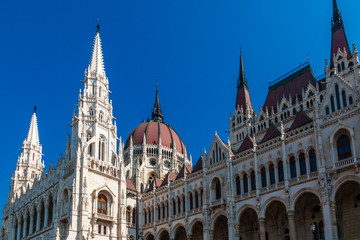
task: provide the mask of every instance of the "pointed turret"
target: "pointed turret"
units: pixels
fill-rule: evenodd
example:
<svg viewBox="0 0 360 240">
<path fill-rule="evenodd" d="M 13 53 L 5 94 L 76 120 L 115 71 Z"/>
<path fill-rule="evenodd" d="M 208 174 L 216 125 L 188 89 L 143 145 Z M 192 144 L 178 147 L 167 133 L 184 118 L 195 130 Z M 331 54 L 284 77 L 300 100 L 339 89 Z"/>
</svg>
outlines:
<svg viewBox="0 0 360 240">
<path fill-rule="evenodd" d="M 40 144 L 39 139 L 38 128 L 36 112 L 36 107 L 34 107 L 34 111 L 32 116 L 30 125 L 27 138 L 26 137 L 25 142 L 32 145 L 39 146 Z"/>
<path fill-rule="evenodd" d="M 158 83 L 157 81 L 156 83 L 156 93 L 154 107 L 152 111 L 152 120 L 155 121 L 163 122 L 163 115 L 160 104 L 159 100 Z"/>
<path fill-rule="evenodd" d="M 332 28 L 332 32 L 331 51 L 331 55 L 330 68 L 334 68 L 334 56 L 337 55 L 339 48 L 341 52 L 342 52 L 346 51 L 347 57 L 347 58 L 351 58 L 351 54 L 349 46 L 345 32 L 345 30 L 340 11 L 339 11 L 336 0 L 333 0 L 333 7 Z"/>
<path fill-rule="evenodd" d="M 100 75 L 104 77 L 106 76 L 104 67 L 104 63 L 102 49 L 100 34 L 99 29 L 100 31 L 100 26 L 98 23 L 97 28 L 97 30 L 96 35 L 94 40 L 93 49 L 92 55 L 90 63 L 88 67 L 88 71 L 90 74 L 94 74 L 96 76 L 100 76 Z"/>
<path fill-rule="evenodd" d="M 242 54 L 240 51 L 240 59 L 239 78 L 237 84 L 237 91 L 236 104 L 235 109 L 241 108 L 245 110 L 247 109 L 252 110 L 252 106 L 248 89 L 246 77 L 245 79 L 245 73 L 243 63 Z"/>
</svg>

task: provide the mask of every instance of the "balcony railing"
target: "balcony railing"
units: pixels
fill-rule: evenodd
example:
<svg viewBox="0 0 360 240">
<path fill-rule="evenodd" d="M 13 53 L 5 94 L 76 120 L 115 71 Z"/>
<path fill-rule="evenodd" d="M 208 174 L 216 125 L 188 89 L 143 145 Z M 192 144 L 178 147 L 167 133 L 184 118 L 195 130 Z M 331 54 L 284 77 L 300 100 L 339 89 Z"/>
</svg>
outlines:
<svg viewBox="0 0 360 240">
<path fill-rule="evenodd" d="M 337 162 L 334 164 L 334 168 L 342 168 L 350 165 L 354 163 L 355 163 L 355 158 L 353 157 L 349 158 L 348 158 L 341 161 Z"/>
<path fill-rule="evenodd" d="M 106 221 L 111 221 L 112 222 L 114 218 L 111 216 L 103 214 L 97 213 L 96 217 L 99 219 Z"/>
</svg>

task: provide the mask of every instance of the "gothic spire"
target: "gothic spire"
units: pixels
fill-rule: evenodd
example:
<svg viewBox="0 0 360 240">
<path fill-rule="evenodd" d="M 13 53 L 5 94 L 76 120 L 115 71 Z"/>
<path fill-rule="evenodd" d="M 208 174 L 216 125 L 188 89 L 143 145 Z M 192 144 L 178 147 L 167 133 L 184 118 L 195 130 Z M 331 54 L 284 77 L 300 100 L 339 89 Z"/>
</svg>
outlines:
<svg viewBox="0 0 360 240">
<path fill-rule="evenodd" d="M 332 28 L 332 35 L 330 63 L 330 68 L 334 68 L 334 55 L 337 55 L 339 48 L 341 52 L 342 52 L 346 51 L 348 59 L 349 57 L 350 59 L 351 55 L 351 54 L 349 46 L 345 32 L 344 25 L 342 19 L 341 14 L 338 8 L 336 0 L 333 0 L 333 7 Z"/>
<path fill-rule="evenodd" d="M 38 128 L 36 112 L 36 107 L 34 107 L 34 111 L 32 116 L 30 125 L 28 133 L 28 135 L 25 141 L 28 143 L 30 143 L 32 145 L 38 145 L 40 144 L 39 139 Z"/>
<path fill-rule="evenodd" d="M 245 113 L 248 110 L 252 110 L 252 106 L 248 89 L 246 77 L 245 79 L 245 73 L 243 64 L 242 53 L 240 49 L 240 63 L 239 74 L 239 78 L 237 82 L 237 93 L 235 109 L 242 108 Z"/>
<path fill-rule="evenodd" d="M 154 107 L 152 111 L 152 120 L 156 121 L 163 122 L 163 115 L 160 104 L 159 99 L 158 84 L 158 80 L 156 83 L 156 93 Z"/>
<path fill-rule="evenodd" d="M 93 49 L 92 55 L 90 63 L 88 67 L 88 71 L 90 74 L 94 74 L 96 76 L 103 75 L 101 76 L 105 77 L 105 73 L 103 56 L 102 49 L 100 34 L 100 26 L 98 23 L 97 28 L 96 35 L 94 40 Z"/>
<path fill-rule="evenodd" d="M 245 77 L 245 73 L 243 63 L 242 55 L 242 51 L 240 49 L 240 60 L 239 73 L 239 77 L 237 85 L 239 89 L 239 87 L 243 87 L 246 86 L 247 88 L 247 82 Z"/>
</svg>

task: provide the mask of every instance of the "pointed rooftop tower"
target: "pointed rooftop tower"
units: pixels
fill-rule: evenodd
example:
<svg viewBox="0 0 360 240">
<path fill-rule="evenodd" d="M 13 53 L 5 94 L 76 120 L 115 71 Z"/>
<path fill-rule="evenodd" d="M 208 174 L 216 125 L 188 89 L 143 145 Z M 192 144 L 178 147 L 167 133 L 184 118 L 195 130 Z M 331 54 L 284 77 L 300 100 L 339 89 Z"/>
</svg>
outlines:
<svg viewBox="0 0 360 240">
<path fill-rule="evenodd" d="M 163 115 L 160 104 L 159 99 L 158 85 L 158 81 L 156 81 L 156 93 L 154 107 L 152 111 L 152 120 L 155 121 L 163 122 Z"/>
<path fill-rule="evenodd" d="M 242 55 L 242 51 L 240 49 L 240 58 L 239 77 L 237 83 L 237 93 L 235 109 L 241 108 L 245 111 L 248 109 L 252 109 L 252 106 L 248 89 L 247 81 L 245 77 L 245 73 L 243 63 Z"/>
<path fill-rule="evenodd" d="M 339 11 L 336 0 L 333 0 L 333 7 L 332 28 L 332 32 L 331 51 L 331 55 L 330 68 L 334 68 L 334 54 L 335 56 L 338 52 L 338 48 L 339 49 L 343 52 L 345 48 L 345 50 L 347 54 L 347 58 L 351 58 L 351 54 L 349 46 L 345 32 L 345 30 L 340 11 Z"/>
<path fill-rule="evenodd" d="M 97 28 L 96 35 L 94 40 L 93 49 L 92 55 L 90 63 L 88 67 L 88 71 L 91 75 L 100 76 L 106 77 L 105 71 L 104 64 L 102 49 L 100 34 L 100 26 L 101 25 L 97 24 Z"/>
<path fill-rule="evenodd" d="M 38 127 L 36 112 L 36 107 L 35 105 L 33 114 L 32 116 L 30 125 L 27 138 L 26 137 L 25 142 L 31 145 L 39 146 L 40 144 L 39 140 Z"/>
</svg>

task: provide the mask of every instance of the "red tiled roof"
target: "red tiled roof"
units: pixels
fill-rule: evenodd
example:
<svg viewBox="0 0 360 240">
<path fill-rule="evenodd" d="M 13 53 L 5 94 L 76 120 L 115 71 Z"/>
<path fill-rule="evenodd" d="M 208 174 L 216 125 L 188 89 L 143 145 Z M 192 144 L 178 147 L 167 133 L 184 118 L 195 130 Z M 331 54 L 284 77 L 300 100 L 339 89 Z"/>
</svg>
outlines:
<svg viewBox="0 0 360 240">
<path fill-rule="evenodd" d="M 281 104 L 280 103 L 284 95 L 287 100 L 290 100 L 289 97 L 291 95 L 293 104 L 294 103 L 297 95 L 299 101 L 302 101 L 302 91 L 307 89 L 309 83 L 316 87 L 316 81 L 312 71 L 310 65 L 308 65 L 275 84 L 269 87 L 269 91 L 264 105 L 263 109 L 268 109 L 269 113 L 271 113 L 271 108 L 273 107 L 275 112 L 277 112 L 277 103 Z"/>
<path fill-rule="evenodd" d="M 136 189 L 134 185 L 130 179 L 128 177 L 126 180 L 126 185 L 127 189 L 131 190 L 136 191 Z"/>
<path fill-rule="evenodd" d="M 165 177 L 160 186 L 164 186 L 168 184 L 169 180 L 169 176 L 170 174 L 171 181 L 175 180 L 176 176 L 177 175 L 171 172 L 168 172 Z"/>
<path fill-rule="evenodd" d="M 180 169 L 180 170 L 178 174 L 179 175 L 177 175 L 175 180 L 177 180 L 184 177 L 185 165 Z M 192 169 L 190 168 L 192 167 L 186 166 L 186 174 L 187 174 L 191 173 Z"/>
<path fill-rule="evenodd" d="M 345 31 L 343 26 L 332 32 L 331 52 L 330 62 L 330 66 L 331 68 L 334 67 L 333 60 L 333 54 L 337 54 L 339 47 L 341 51 L 343 51 L 345 47 L 346 50 L 348 59 L 351 57 L 351 54 Z"/>
<path fill-rule="evenodd" d="M 288 131 L 290 131 L 307 124 L 311 122 L 312 122 L 312 120 L 307 114 L 302 111 L 301 111 L 299 112 L 298 112 L 291 126 Z"/>
<path fill-rule="evenodd" d="M 252 148 L 254 145 L 252 138 L 248 135 L 247 135 L 240 146 L 237 152 L 238 153 L 239 153 L 248 149 Z"/>
<path fill-rule="evenodd" d="M 152 144 L 157 145 L 159 142 L 159 132 L 161 139 L 161 145 L 172 149 L 173 144 L 176 143 L 176 150 L 181 153 L 185 155 L 186 150 L 185 146 L 178 134 L 170 127 L 163 123 L 158 122 L 154 121 L 151 121 L 142 123 L 131 132 L 128 137 L 126 143 L 126 148 L 130 147 L 130 139 L 132 135 L 135 146 L 143 144 L 144 134 L 146 139 L 147 144 Z"/>
<path fill-rule="evenodd" d="M 156 186 L 159 187 L 160 187 L 162 182 L 164 182 L 160 179 L 158 178 L 154 179 L 156 180 Z"/>
<path fill-rule="evenodd" d="M 203 169 L 202 163 L 203 157 L 200 157 L 197 162 L 193 169 L 192 173 L 199 171 Z"/>
<path fill-rule="evenodd" d="M 236 100 L 236 104 L 235 109 L 237 109 L 239 105 L 240 109 L 242 106 L 244 113 L 246 110 L 248 105 L 251 110 L 252 108 L 252 106 L 248 89 L 246 88 L 248 87 L 240 86 L 242 87 L 238 87 Z"/>
<path fill-rule="evenodd" d="M 261 141 L 261 143 L 263 143 L 267 141 L 272 139 L 281 135 L 280 131 L 274 126 L 276 125 L 271 125 L 268 129 L 263 138 Z"/>
</svg>

